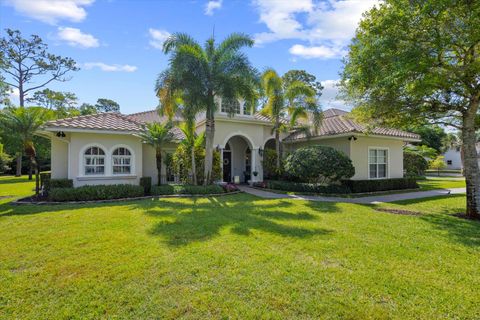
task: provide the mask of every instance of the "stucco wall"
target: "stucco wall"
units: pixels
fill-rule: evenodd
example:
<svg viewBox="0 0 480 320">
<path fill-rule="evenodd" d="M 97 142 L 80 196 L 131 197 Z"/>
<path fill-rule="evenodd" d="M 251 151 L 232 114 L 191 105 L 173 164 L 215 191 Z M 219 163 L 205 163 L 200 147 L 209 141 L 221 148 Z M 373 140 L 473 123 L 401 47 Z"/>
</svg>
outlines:
<svg viewBox="0 0 480 320">
<path fill-rule="evenodd" d="M 350 158 L 351 158 L 356 171 L 355 175 L 352 179 L 360 180 L 369 178 L 368 171 L 368 150 L 373 147 L 388 148 L 388 178 L 399 178 L 403 177 L 403 141 L 399 140 L 384 138 L 362 137 L 357 137 L 357 140 L 351 142 L 350 153 Z"/>
<path fill-rule="evenodd" d="M 70 161 L 69 176 L 73 181 L 75 187 L 86 185 L 109 184 L 138 184 L 142 173 L 143 164 L 142 161 L 142 144 L 140 138 L 129 135 L 118 134 L 76 133 L 72 133 L 70 145 Z M 85 176 L 83 166 L 83 151 L 90 146 L 99 146 L 104 150 L 106 155 L 105 160 L 105 174 L 97 176 Z M 132 165 L 132 171 L 130 175 L 121 176 L 112 174 L 112 160 L 111 155 L 114 149 L 121 146 L 128 147 L 133 154 Z"/>
<path fill-rule="evenodd" d="M 56 179 L 64 179 L 68 178 L 68 140 L 61 140 L 53 136 L 51 139 L 51 178 Z"/>
<path fill-rule="evenodd" d="M 298 142 L 293 144 L 286 144 L 286 151 L 292 151 L 301 147 L 312 145 L 319 145 L 331 147 L 341 152 L 342 152 L 348 156 L 350 156 L 350 142 L 347 137 L 340 137 L 342 138 L 325 139 L 321 139 Z"/>
<path fill-rule="evenodd" d="M 443 154 L 445 158 L 444 159 L 446 166 L 447 164 L 447 169 L 455 170 L 460 169 L 462 169 L 463 166 L 461 158 L 461 152 L 455 148 L 450 148 Z M 448 161 L 451 161 L 451 164 L 448 164 Z"/>
</svg>

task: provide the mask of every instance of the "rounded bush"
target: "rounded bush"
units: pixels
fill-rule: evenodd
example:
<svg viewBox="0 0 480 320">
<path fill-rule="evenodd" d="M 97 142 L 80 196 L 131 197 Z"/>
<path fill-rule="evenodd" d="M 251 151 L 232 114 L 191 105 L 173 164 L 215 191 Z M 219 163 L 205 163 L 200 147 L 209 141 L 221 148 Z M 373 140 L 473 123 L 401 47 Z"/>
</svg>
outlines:
<svg viewBox="0 0 480 320">
<path fill-rule="evenodd" d="M 285 161 L 285 171 L 289 177 L 302 182 L 328 184 L 337 182 L 343 179 L 349 179 L 355 174 L 355 170 L 350 159 L 345 154 L 330 147 L 322 146 L 314 146 L 304 147 L 296 150 L 289 155 Z"/>
<path fill-rule="evenodd" d="M 411 152 L 404 152 L 404 157 L 403 162 L 405 171 L 407 176 L 421 176 L 425 175 L 425 172 L 428 168 L 428 163 L 423 156 L 417 153 Z"/>
</svg>

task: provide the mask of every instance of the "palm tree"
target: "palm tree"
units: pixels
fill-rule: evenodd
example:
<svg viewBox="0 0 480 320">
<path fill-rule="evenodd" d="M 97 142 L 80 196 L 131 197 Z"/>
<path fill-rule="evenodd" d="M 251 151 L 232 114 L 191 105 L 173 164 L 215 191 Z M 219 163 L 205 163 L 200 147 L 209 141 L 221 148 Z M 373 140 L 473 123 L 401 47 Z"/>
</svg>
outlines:
<svg viewBox="0 0 480 320">
<path fill-rule="evenodd" d="M 163 149 L 165 145 L 173 140 L 173 135 L 171 131 L 173 126 L 172 122 L 169 121 L 163 124 L 155 122 L 147 124 L 144 132 L 140 134 L 141 137 L 144 143 L 146 143 L 154 147 L 156 152 L 156 163 L 158 174 L 158 185 L 161 185 L 162 179 L 161 180 L 162 166 L 162 155 Z"/>
<path fill-rule="evenodd" d="M 181 143 L 185 146 L 188 152 L 190 152 L 191 162 L 191 169 L 192 181 L 193 185 L 197 185 L 197 176 L 196 163 L 195 150 L 202 148 L 205 141 L 205 133 L 203 132 L 199 135 L 196 134 L 195 129 L 195 122 L 187 120 L 179 125 L 180 130 L 182 131 L 185 136 Z"/>
<path fill-rule="evenodd" d="M 297 119 L 301 117 L 306 118 L 311 118 L 312 123 L 315 133 L 321 125 L 322 117 L 321 110 L 315 96 L 315 90 L 309 85 L 303 82 L 298 81 L 294 81 L 285 87 L 282 79 L 274 69 L 266 69 L 262 75 L 262 82 L 263 90 L 267 100 L 263 108 L 260 112 L 265 115 L 270 117 L 273 124 L 273 131 L 275 135 L 275 146 L 277 155 L 276 164 L 277 170 L 280 170 L 281 164 L 280 139 L 280 133 L 287 130 L 295 127 Z M 290 117 L 290 123 L 289 127 L 282 122 L 282 118 L 288 114 Z M 309 132 L 309 125 L 306 125 L 296 128 L 302 130 Z"/>
<path fill-rule="evenodd" d="M 41 107 L 7 107 L 0 112 L 0 122 L 4 128 L 8 130 L 17 137 L 22 144 L 23 149 L 25 153 L 29 158 L 31 167 L 33 167 L 35 171 L 36 183 L 36 193 L 38 196 L 39 190 L 39 170 L 36 158 L 36 152 L 33 140 L 35 134 L 38 130 L 45 122 L 49 118 L 49 114 Z M 21 171 L 21 153 L 20 155 L 20 161 L 17 160 L 17 176 L 20 168 Z"/>
<path fill-rule="evenodd" d="M 164 43 L 163 48 L 164 54 L 170 54 L 170 65 L 169 72 L 171 76 L 167 77 L 171 93 L 181 89 L 183 102 L 188 106 L 206 112 L 206 125 L 205 134 L 206 144 L 205 167 L 205 185 L 211 182 L 213 158 L 213 146 L 215 130 L 215 113 L 217 109 L 216 98 L 221 97 L 228 100 L 241 98 L 254 102 L 257 73 L 250 63 L 246 55 L 241 52 L 240 48 L 253 46 L 254 41 L 249 36 L 239 33 L 233 33 L 217 45 L 213 36 L 206 41 L 203 47 L 189 35 L 182 33 L 174 33 Z"/>
</svg>

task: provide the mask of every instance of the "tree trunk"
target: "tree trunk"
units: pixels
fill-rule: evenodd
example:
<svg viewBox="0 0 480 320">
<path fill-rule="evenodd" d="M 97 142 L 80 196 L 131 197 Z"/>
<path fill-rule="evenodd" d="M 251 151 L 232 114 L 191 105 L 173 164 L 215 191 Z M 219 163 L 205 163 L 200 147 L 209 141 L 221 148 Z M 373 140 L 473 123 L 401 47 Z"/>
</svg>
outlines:
<svg viewBox="0 0 480 320">
<path fill-rule="evenodd" d="M 195 148 L 193 145 L 191 148 L 191 163 L 192 181 L 193 185 L 197 185 L 196 169 L 195 156 Z"/>
<path fill-rule="evenodd" d="M 157 148 L 156 153 L 156 164 L 157 168 L 158 180 L 157 184 L 160 185 L 162 184 L 161 178 L 162 180 L 162 157 L 161 150 Z"/>
<path fill-rule="evenodd" d="M 28 180 L 32 180 L 32 177 L 34 169 L 34 164 L 32 158 L 30 158 L 29 163 L 29 169 L 28 176 Z"/>
<path fill-rule="evenodd" d="M 466 215 L 470 218 L 480 218 L 480 179 L 478 161 L 478 157 L 476 147 L 475 120 L 479 102 L 474 100 L 470 104 L 469 109 L 463 114 L 463 127 L 462 134 L 464 157 L 464 168 L 466 183 L 466 189 L 467 193 L 466 196 L 467 204 Z"/>
<path fill-rule="evenodd" d="M 212 114 L 210 118 L 207 111 L 206 127 L 205 136 L 206 145 L 205 156 L 204 180 L 204 185 L 208 185 L 211 181 L 212 176 L 213 156 L 213 147 L 215 128 L 215 122 Z"/>
<path fill-rule="evenodd" d="M 21 177 L 22 173 L 21 171 L 22 167 L 22 153 L 20 152 L 18 152 L 16 156 L 16 177 Z"/>
<path fill-rule="evenodd" d="M 31 157 L 31 159 L 30 161 L 33 167 L 34 167 L 35 175 L 35 193 L 37 197 L 39 195 L 40 187 L 39 170 L 39 168 L 38 163 L 35 157 Z"/>
</svg>

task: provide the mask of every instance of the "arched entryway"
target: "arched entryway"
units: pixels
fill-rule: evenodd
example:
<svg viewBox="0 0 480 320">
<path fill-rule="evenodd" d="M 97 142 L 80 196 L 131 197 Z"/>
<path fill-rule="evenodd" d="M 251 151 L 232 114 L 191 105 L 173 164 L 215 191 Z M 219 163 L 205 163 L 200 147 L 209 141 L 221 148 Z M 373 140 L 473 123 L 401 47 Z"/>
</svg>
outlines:
<svg viewBox="0 0 480 320">
<path fill-rule="evenodd" d="M 252 143 L 246 136 L 238 135 L 234 135 L 227 140 L 221 151 L 223 180 L 224 182 L 247 183 L 252 179 L 253 174 L 256 170 L 255 165 L 256 160 Z"/>
</svg>

